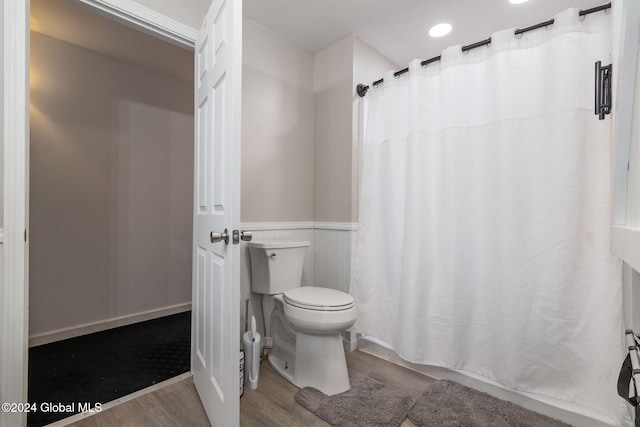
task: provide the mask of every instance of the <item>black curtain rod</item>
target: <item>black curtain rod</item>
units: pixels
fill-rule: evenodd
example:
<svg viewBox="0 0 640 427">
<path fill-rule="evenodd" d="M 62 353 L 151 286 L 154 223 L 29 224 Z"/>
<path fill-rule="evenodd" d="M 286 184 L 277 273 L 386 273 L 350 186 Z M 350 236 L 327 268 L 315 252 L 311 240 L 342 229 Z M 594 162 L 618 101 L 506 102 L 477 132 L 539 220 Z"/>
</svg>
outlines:
<svg viewBox="0 0 640 427">
<path fill-rule="evenodd" d="M 514 35 L 519 35 L 529 31 L 549 26 L 555 23 L 555 19 L 552 19 L 547 21 L 531 26 L 521 29 L 517 29 L 514 31 Z"/>
<path fill-rule="evenodd" d="M 492 39 L 490 37 L 486 39 L 472 44 L 466 45 L 461 47 L 462 52 L 466 52 L 473 49 L 490 44 Z"/>
<path fill-rule="evenodd" d="M 611 2 L 608 3 L 603 5 L 588 9 L 579 11 L 579 16 L 583 16 L 596 12 L 606 10 L 611 8 Z"/>
<path fill-rule="evenodd" d="M 514 31 L 514 36 L 517 36 L 527 32 L 552 25 L 556 20 L 552 19 L 524 28 L 519 28 Z M 611 8 L 611 1 L 609 3 L 592 8 L 579 11 L 578 15 L 581 17 L 592 13 L 606 10 Z M 466 52 L 473 49 L 490 44 L 491 42 L 491 38 L 486 39 L 472 44 L 466 45 L 461 47 L 462 52 Z M 356 90 L 357 94 L 361 97 L 364 97 L 367 93 L 370 87 L 369 85 L 358 84 Z M 421 66 L 425 66 L 429 64 L 440 60 L 442 56 L 437 56 L 421 62 Z M 394 77 L 398 77 L 408 72 L 409 68 L 408 67 L 393 73 Z M 382 78 L 373 82 L 371 86 L 375 87 L 384 82 L 384 78 Z"/>
</svg>

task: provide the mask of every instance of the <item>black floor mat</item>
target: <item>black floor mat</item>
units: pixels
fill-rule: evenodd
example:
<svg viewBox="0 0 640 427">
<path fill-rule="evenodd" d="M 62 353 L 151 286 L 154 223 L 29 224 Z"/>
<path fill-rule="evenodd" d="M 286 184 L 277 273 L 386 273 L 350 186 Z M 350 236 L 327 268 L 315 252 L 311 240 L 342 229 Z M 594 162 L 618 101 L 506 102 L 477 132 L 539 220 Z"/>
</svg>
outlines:
<svg viewBox="0 0 640 427">
<path fill-rule="evenodd" d="M 28 414 L 28 426 L 39 427 L 80 412 L 82 404 L 103 404 L 181 374 L 190 370 L 190 341 L 191 311 L 53 343 L 35 347 L 29 349 L 29 401 L 37 410 Z M 73 405 L 60 408 L 62 411 L 50 410 L 50 404 Z"/>
</svg>

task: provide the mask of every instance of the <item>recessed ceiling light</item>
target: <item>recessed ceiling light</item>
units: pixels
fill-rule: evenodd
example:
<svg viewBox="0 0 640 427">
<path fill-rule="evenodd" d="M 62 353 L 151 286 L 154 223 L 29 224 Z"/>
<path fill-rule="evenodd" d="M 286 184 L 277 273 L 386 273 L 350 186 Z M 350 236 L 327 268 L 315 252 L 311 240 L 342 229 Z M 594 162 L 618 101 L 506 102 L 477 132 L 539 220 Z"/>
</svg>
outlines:
<svg viewBox="0 0 640 427">
<path fill-rule="evenodd" d="M 529 0 L 509 0 L 510 3 L 515 4 L 521 4 L 526 2 Z"/>
<path fill-rule="evenodd" d="M 429 35 L 432 37 L 441 37 L 447 34 L 452 31 L 452 27 L 450 24 L 446 23 L 442 23 L 434 26 L 429 30 Z"/>
</svg>

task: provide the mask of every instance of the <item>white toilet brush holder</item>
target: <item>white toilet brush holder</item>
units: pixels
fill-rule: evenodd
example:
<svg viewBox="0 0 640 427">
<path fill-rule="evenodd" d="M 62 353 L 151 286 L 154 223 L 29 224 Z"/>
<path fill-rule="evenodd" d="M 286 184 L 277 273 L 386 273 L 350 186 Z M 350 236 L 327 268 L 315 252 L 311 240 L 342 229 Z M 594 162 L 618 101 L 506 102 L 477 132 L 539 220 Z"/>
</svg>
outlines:
<svg viewBox="0 0 640 427">
<path fill-rule="evenodd" d="M 245 385 L 252 389 L 256 389 L 258 385 L 261 349 L 261 336 L 256 330 L 256 324 L 255 317 L 252 315 L 251 322 L 251 330 L 246 332 L 243 336 L 243 343 L 245 354 Z"/>
</svg>

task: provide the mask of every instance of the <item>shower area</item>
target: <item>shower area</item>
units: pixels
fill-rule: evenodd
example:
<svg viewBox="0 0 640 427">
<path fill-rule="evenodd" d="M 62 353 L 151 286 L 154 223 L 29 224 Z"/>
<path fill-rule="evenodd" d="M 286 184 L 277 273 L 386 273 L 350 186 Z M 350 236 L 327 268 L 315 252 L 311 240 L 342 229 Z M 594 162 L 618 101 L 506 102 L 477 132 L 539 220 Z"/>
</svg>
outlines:
<svg viewBox="0 0 640 427">
<path fill-rule="evenodd" d="M 615 390 L 618 371 L 625 356 L 621 260 L 611 252 L 611 209 L 612 121 L 606 109 L 594 111 L 595 62 L 603 66 L 612 62 L 611 4 L 587 10 L 569 9 L 540 24 L 497 32 L 476 44 L 452 46 L 433 59 L 413 61 L 407 68 L 358 85 L 361 137 L 359 217 L 350 288 L 359 316 L 352 330 L 362 335 L 359 345 L 440 377 L 448 377 L 534 409 L 547 405 L 575 414 L 578 425 L 629 425 L 629 412 Z"/>
</svg>

